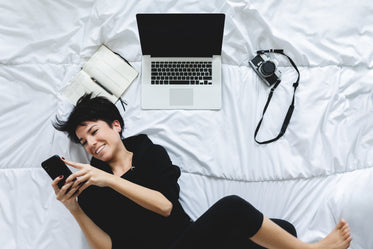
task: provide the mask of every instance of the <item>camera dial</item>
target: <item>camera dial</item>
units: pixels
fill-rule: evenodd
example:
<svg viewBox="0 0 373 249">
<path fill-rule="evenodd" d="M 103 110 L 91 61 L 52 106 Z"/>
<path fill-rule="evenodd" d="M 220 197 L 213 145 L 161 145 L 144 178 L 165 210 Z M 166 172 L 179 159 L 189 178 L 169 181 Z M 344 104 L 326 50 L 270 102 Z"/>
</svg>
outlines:
<svg viewBox="0 0 373 249">
<path fill-rule="evenodd" d="M 271 61 L 266 61 L 262 63 L 260 67 L 260 72 L 261 72 L 263 76 L 267 77 L 272 75 L 275 72 L 276 68 L 275 63 Z"/>
</svg>

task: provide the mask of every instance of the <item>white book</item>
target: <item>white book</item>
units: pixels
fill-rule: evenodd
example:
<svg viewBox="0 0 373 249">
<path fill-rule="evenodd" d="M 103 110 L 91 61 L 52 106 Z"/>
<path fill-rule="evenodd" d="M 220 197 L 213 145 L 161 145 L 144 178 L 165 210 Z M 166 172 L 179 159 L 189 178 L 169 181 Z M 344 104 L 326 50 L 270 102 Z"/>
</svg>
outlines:
<svg viewBox="0 0 373 249">
<path fill-rule="evenodd" d="M 138 72 L 132 67 L 120 56 L 112 51 L 103 44 L 84 65 L 82 69 L 64 90 L 62 94 L 65 97 L 75 106 L 78 100 L 78 99 L 86 93 L 93 93 L 94 96 L 102 96 L 108 98 L 111 102 L 115 104 L 125 91 L 136 78 L 138 76 Z"/>
</svg>

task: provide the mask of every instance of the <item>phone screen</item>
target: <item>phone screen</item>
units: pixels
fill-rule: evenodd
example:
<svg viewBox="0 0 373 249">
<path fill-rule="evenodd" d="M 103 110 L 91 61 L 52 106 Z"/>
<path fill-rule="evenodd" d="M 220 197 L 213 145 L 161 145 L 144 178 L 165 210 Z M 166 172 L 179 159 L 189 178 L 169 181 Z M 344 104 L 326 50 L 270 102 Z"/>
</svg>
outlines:
<svg viewBox="0 0 373 249">
<path fill-rule="evenodd" d="M 62 175 L 65 177 L 60 181 L 57 184 L 59 188 L 63 188 L 62 187 L 65 183 L 65 179 L 73 173 L 71 171 L 61 159 L 58 155 L 54 155 L 41 163 L 41 165 L 48 174 L 52 179 L 53 180 L 58 177 Z"/>
</svg>

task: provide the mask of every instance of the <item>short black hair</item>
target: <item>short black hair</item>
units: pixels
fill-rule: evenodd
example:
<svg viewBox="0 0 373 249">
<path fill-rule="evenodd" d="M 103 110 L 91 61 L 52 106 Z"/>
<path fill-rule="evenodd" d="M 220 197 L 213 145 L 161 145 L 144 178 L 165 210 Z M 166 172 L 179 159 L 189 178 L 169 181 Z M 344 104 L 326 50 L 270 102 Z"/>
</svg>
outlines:
<svg viewBox="0 0 373 249">
<path fill-rule="evenodd" d="M 53 124 L 54 128 L 60 131 L 67 133 L 69 139 L 75 143 L 80 143 L 79 138 L 77 137 L 75 132 L 78 126 L 83 126 L 85 121 L 95 121 L 100 120 L 105 121 L 111 128 L 113 121 L 118 120 L 123 131 L 124 123 L 122 116 L 121 116 L 119 111 L 115 105 L 106 98 L 99 96 L 93 97 L 93 93 L 88 93 L 90 94 L 85 94 L 78 100 L 76 105 L 65 122 L 56 116 L 56 120 Z"/>
</svg>

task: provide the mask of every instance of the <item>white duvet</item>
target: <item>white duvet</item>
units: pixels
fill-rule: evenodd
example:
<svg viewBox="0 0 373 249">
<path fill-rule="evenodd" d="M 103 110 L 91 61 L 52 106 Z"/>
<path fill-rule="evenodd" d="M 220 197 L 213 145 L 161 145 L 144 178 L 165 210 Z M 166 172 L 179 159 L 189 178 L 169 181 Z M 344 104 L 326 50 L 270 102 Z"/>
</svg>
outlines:
<svg viewBox="0 0 373 249">
<path fill-rule="evenodd" d="M 295 225 L 300 239 L 309 242 L 316 242 L 329 233 L 342 216 L 350 225 L 353 238 L 350 249 L 373 249 L 373 211 L 373 90 L 373 2 L 369 0 L 351 1 L 300 1 L 255 0 L 251 1 L 197 1 L 193 0 L 167 1 L 77 0 L 73 1 L 21 0 L 11 1 L 1 0 L 0 5 L 0 133 L 0 247 L 6 249 L 43 249 L 88 248 L 86 240 L 69 212 L 57 201 L 50 185 L 51 181 L 39 164 L 50 155 L 58 154 L 74 161 L 88 162 L 89 158 L 82 147 L 70 143 L 65 135 L 54 130 L 51 124 L 57 114 L 65 118 L 73 107 L 60 94 L 83 64 L 103 43 L 129 60 L 140 75 L 122 97 L 129 103 L 126 112 L 117 104 L 125 120 L 124 137 L 146 132 L 154 142 L 165 146 L 173 161 L 183 170 L 180 180 L 182 205 L 192 218 L 196 218 L 221 197 L 231 194 L 240 195 L 268 216 L 287 219 Z M 222 52 L 223 106 L 220 111 L 144 111 L 140 107 L 141 53 L 135 15 L 141 12 L 217 12 L 226 14 L 225 28 Z M 260 118 L 269 90 L 247 64 L 257 49 L 282 48 L 296 62 L 301 74 L 300 84 L 296 92 L 295 111 L 285 134 L 279 141 L 266 145 L 257 145 L 253 137 L 255 128 Z M 275 55 L 282 73 L 282 82 L 276 91 L 267 112 L 258 139 L 267 139 L 277 135 L 292 97 L 292 86 L 297 74 L 284 57 Z"/>
</svg>

